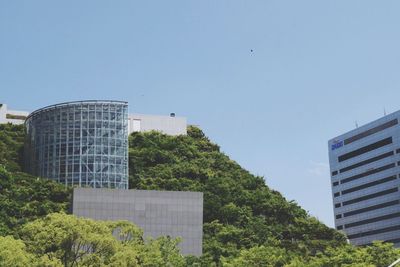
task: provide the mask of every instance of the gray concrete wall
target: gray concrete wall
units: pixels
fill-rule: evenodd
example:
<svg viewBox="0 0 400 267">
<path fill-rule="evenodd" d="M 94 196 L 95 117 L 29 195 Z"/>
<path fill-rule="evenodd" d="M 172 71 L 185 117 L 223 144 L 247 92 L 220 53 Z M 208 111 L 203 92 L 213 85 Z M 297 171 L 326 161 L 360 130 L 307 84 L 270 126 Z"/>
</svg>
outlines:
<svg viewBox="0 0 400 267">
<path fill-rule="evenodd" d="M 73 197 L 73 214 L 80 217 L 85 217 L 97 220 L 127 220 L 133 222 L 144 230 L 144 236 L 158 237 L 161 236 L 181 237 L 182 239 L 180 246 L 182 254 L 199 256 L 202 254 L 203 218 L 203 193 L 197 192 L 160 191 L 140 190 L 105 189 L 83 188 L 74 188 Z"/>
<path fill-rule="evenodd" d="M 187 122 L 186 118 L 182 117 L 176 117 L 155 115 L 135 114 L 129 114 L 128 118 L 129 120 L 129 133 L 136 132 L 145 132 L 154 130 L 159 131 L 165 134 L 172 135 L 187 135 Z"/>
</svg>

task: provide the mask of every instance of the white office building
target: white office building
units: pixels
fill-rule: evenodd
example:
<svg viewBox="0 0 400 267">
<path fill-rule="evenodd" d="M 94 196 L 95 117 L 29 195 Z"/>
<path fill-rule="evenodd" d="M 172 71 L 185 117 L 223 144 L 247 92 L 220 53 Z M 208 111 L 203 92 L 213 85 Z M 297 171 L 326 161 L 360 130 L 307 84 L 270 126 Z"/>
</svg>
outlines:
<svg viewBox="0 0 400 267">
<path fill-rule="evenodd" d="M 365 245 L 377 240 L 389 241 L 400 247 L 400 194 L 399 189 L 400 181 L 399 177 L 400 169 L 400 129 L 399 125 L 400 110 L 365 125 L 329 140 L 329 156 L 331 175 L 332 194 L 336 229 L 344 231 L 352 244 L 357 245 Z"/>
</svg>

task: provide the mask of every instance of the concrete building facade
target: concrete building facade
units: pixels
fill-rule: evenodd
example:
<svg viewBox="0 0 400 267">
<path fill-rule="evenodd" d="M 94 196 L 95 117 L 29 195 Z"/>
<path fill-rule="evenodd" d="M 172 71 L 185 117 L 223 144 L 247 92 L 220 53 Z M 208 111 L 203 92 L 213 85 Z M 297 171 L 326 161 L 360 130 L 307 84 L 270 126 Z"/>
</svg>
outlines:
<svg viewBox="0 0 400 267">
<path fill-rule="evenodd" d="M 329 160 L 330 164 L 332 193 L 336 229 L 344 231 L 352 244 L 359 245 L 369 244 L 375 240 L 381 240 L 394 243 L 398 248 L 400 244 L 400 194 L 399 190 L 400 182 L 400 130 L 399 126 L 400 110 L 372 122 L 329 140 Z"/>
<path fill-rule="evenodd" d="M 142 114 L 129 114 L 128 118 L 129 120 L 129 133 L 135 132 L 139 132 L 158 131 L 168 135 L 187 135 L 187 123 L 186 118 L 182 117 L 176 117 L 173 113 L 169 116 L 152 115 Z"/>
<path fill-rule="evenodd" d="M 149 236 L 155 238 L 160 236 L 181 237 L 180 247 L 182 254 L 200 256 L 202 253 L 203 197 L 203 193 L 197 192 L 160 191 L 138 190 L 98 189 L 88 188 L 74 188 L 72 209 L 74 215 L 99 220 L 127 220 L 137 225 L 143 229 L 145 238 Z"/>
<path fill-rule="evenodd" d="M 12 110 L 8 109 L 7 105 L 5 104 L 0 104 L 0 124 L 9 123 L 18 125 L 19 124 L 24 124 L 26 118 L 28 117 L 29 113 L 30 112 L 24 111 L 20 111 Z"/>
</svg>

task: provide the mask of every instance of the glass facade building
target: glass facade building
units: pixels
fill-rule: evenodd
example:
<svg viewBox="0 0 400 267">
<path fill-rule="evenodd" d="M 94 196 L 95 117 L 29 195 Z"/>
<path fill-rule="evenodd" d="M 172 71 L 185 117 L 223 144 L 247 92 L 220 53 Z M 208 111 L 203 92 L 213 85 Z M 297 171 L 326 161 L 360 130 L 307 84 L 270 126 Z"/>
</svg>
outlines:
<svg viewBox="0 0 400 267">
<path fill-rule="evenodd" d="M 51 179 L 70 186 L 101 188 L 113 188 L 128 189 L 128 107 L 127 102 L 117 101 L 80 101 L 57 104 L 33 111 L 26 120 L 27 139 L 25 143 L 25 170 L 34 175 Z"/>
</svg>

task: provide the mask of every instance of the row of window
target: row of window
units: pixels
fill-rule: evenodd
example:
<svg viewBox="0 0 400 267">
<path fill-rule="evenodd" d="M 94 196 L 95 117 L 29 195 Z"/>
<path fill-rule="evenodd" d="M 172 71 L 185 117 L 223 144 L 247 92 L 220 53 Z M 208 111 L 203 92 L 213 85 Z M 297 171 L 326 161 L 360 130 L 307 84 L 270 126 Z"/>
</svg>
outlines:
<svg viewBox="0 0 400 267">
<path fill-rule="evenodd" d="M 384 178 L 368 183 L 358 186 L 347 189 L 340 192 L 338 192 L 334 193 L 334 197 L 339 197 L 337 196 L 343 195 L 354 192 L 360 190 L 377 185 L 391 181 L 396 179 L 396 175 L 394 175 Z"/>
<path fill-rule="evenodd" d="M 400 225 L 394 225 L 396 226 L 391 226 L 379 229 L 373 230 L 368 231 L 355 234 L 349 235 L 348 236 L 349 239 L 351 239 L 368 236 L 378 234 L 395 231 L 400 230 Z"/>
<path fill-rule="evenodd" d="M 390 144 L 392 144 L 392 137 L 389 137 L 371 144 L 352 151 L 344 154 L 338 157 L 338 161 L 341 162 L 358 156 L 371 151 L 387 145 Z"/>
<path fill-rule="evenodd" d="M 351 170 L 376 161 L 389 157 L 394 155 L 394 153 L 393 151 L 389 151 L 391 152 L 384 153 L 375 157 L 365 160 L 355 164 L 349 166 L 341 169 L 339 170 L 341 174 L 342 173 Z"/>
<path fill-rule="evenodd" d="M 389 151 L 391 152 L 384 153 L 380 155 L 360 162 L 349 166 L 341 169 L 339 170 L 340 172 L 341 173 L 357 168 L 373 162 L 389 157 L 394 155 L 394 153 L 393 151 Z M 338 171 L 334 171 L 331 173 L 333 177 L 338 174 L 340 173 Z M 400 148 L 396 149 L 396 154 L 399 154 L 400 152 Z"/>
<path fill-rule="evenodd" d="M 398 200 L 393 200 L 395 201 L 391 201 L 375 205 L 360 209 L 344 213 L 343 214 L 344 217 L 348 217 L 353 215 L 360 214 L 366 212 L 375 210 L 380 209 L 387 207 L 393 206 L 399 204 L 400 204 L 400 201 Z"/>
<path fill-rule="evenodd" d="M 396 187 L 394 188 L 388 189 L 371 194 L 367 195 L 361 197 L 346 201 L 342 202 L 343 207 L 344 206 L 352 204 L 366 200 L 374 198 L 388 194 L 396 192 L 398 192 L 398 188 Z"/>
<path fill-rule="evenodd" d="M 398 124 L 398 120 L 396 119 L 390 121 L 375 127 L 363 132 L 351 137 L 344 140 L 344 144 L 346 145 L 361 139 L 376 133 L 384 130 Z"/>
<path fill-rule="evenodd" d="M 333 186 L 335 186 L 339 185 L 339 181 L 341 185 L 342 184 L 350 182 L 370 175 L 375 174 L 388 169 L 394 168 L 396 165 L 395 163 L 391 163 L 381 167 L 370 170 L 367 171 L 360 174 L 355 175 L 341 180 L 333 183 Z"/>
<path fill-rule="evenodd" d="M 398 188 L 396 187 L 394 188 L 388 189 L 371 194 L 349 200 L 341 203 L 337 203 L 335 204 L 335 208 L 339 208 L 339 207 L 348 205 L 360 202 L 366 200 L 374 198 L 388 194 L 396 192 L 398 192 Z"/>
<path fill-rule="evenodd" d="M 349 166 L 341 169 L 339 170 L 341 174 L 342 173 L 351 170 L 355 168 L 360 167 L 367 164 L 383 159 L 394 155 L 394 153 L 393 151 L 389 151 L 391 152 L 384 153 L 375 157 L 365 160 L 355 164 Z M 338 174 L 339 173 L 336 169 L 336 171 L 332 171 L 331 175 L 334 176 Z M 398 155 L 400 152 L 400 148 L 395 150 Z"/>
<path fill-rule="evenodd" d="M 377 222 L 390 219 L 396 218 L 400 217 L 400 212 L 395 212 L 397 213 L 394 213 L 386 215 L 376 217 L 367 219 L 360 221 L 347 224 L 344 225 L 345 229 L 350 228 L 366 224 Z"/>
</svg>

